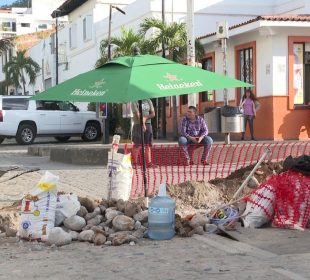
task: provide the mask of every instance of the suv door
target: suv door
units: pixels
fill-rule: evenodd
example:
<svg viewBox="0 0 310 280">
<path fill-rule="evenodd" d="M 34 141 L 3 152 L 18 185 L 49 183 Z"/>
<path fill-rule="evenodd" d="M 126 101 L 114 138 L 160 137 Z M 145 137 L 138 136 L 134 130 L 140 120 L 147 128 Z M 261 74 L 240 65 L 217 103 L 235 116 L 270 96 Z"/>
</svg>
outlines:
<svg viewBox="0 0 310 280">
<path fill-rule="evenodd" d="M 71 133 L 81 133 L 84 131 L 82 114 L 81 114 L 76 106 L 69 102 L 60 102 L 58 103 L 60 110 L 60 122 L 61 132 L 62 134 Z"/>
<path fill-rule="evenodd" d="M 36 101 L 36 109 L 39 117 L 37 123 L 37 134 L 57 134 L 61 133 L 60 124 L 60 112 L 59 107 L 57 102 L 53 101 Z"/>
</svg>

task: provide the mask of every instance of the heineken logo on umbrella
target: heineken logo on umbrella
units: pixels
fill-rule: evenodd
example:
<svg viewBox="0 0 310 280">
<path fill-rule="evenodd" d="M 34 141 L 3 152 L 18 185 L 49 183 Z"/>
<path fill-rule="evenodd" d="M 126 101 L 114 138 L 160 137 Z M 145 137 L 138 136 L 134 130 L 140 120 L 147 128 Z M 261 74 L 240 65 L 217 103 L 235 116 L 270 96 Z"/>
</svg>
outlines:
<svg viewBox="0 0 310 280">
<path fill-rule="evenodd" d="M 101 80 L 95 82 L 93 85 L 89 86 L 89 88 L 96 89 L 98 89 L 102 87 L 105 83 L 105 81 L 103 77 Z"/>
<path fill-rule="evenodd" d="M 182 82 L 183 79 L 178 79 L 176 75 L 170 73 L 166 73 L 166 75 L 162 77 L 170 81 L 167 83 L 157 83 L 156 86 L 161 90 L 181 89 L 184 88 L 193 88 L 203 86 L 203 84 L 198 80 L 197 80 L 190 82 Z"/>
<path fill-rule="evenodd" d="M 97 81 L 92 85 L 91 85 L 88 87 L 92 90 L 80 89 L 75 89 L 71 94 L 71 95 L 76 96 L 102 96 L 106 94 L 107 90 L 100 90 L 103 86 L 105 83 L 104 79 L 100 79 L 102 80 Z"/>
</svg>

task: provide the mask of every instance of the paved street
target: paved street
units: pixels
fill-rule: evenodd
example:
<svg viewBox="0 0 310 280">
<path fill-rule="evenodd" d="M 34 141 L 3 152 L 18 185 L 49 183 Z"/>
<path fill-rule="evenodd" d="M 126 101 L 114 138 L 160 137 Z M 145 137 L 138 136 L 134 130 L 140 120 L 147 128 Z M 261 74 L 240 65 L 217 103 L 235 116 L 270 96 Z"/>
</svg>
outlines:
<svg viewBox="0 0 310 280">
<path fill-rule="evenodd" d="M 53 248 L 47 247 L 43 244 L 18 242 L 13 238 L 0 238 L 0 279 L 103 279 L 176 279 L 180 280 L 199 279 L 288 279 L 300 280 L 310 279 L 310 254 L 309 249 L 310 237 L 309 230 L 304 232 L 269 228 L 240 233 L 240 242 L 216 235 L 195 236 L 191 238 L 184 239 L 176 237 L 169 241 L 153 241 L 145 239 L 135 246 L 124 245 L 120 247 L 98 247 L 85 243 L 76 243 L 60 248 Z M 9 144 L 0 146 L 0 167 L 18 166 L 26 169 L 33 168 L 38 168 L 42 170 L 50 170 L 60 176 L 59 188 L 63 190 L 93 197 L 102 197 L 102 185 L 105 180 L 105 168 L 96 166 L 81 166 L 51 162 L 45 157 L 27 156 L 27 148 Z M 30 190 L 40 175 L 40 171 L 25 174 L 12 184 L 3 181 L 5 175 L 0 178 L 1 202 L 7 199 L 12 201 L 21 196 L 23 192 Z M 29 269 L 29 264 L 36 269 Z"/>
</svg>

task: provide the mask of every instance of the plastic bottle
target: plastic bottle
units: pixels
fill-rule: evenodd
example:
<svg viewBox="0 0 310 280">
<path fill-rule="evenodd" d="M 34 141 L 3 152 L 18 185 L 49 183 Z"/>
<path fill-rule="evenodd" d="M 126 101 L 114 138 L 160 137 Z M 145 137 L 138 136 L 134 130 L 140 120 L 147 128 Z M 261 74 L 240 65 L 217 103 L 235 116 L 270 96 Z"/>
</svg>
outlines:
<svg viewBox="0 0 310 280">
<path fill-rule="evenodd" d="M 113 138 L 112 142 L 112 146 L 111 151 L 117 153 L 119 146 L 120 139 L 120 135 L 114 135 Z"/>
<path fill-rule="evenodd" d="M 159 193 L 156 197 L 151 200 L 148 210 L 148 234 L 149 238 L 157 240 L 162 240 L 171 239 L 175 234 L 175 208 L 176 204 L 175 201 L 166 195 L 166 183 L 160 185 L 159 189 Z"/>
</svg>

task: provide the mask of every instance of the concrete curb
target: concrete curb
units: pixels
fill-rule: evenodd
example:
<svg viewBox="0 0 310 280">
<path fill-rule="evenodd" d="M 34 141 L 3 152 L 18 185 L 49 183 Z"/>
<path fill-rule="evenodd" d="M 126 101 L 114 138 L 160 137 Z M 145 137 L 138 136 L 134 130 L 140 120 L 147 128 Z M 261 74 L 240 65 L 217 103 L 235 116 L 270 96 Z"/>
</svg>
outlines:
<svg viewBox="0 0 310 280">
<path fill-rule="evenodd" d="M 50 160 L 52 161 L 72 164 L 87 165 L 106 165 L 108 158 L 108 153 L 109 149 L 104 147 L 100 148 L 90 148 L 72 147 L 60 148 L 56 147 L 50 149 Z"/>
<path fill-rule="evenodd" d="M 108 153 L 111 149 L 111 145 L 92 145 L 94 146 L 76 145 L 34 145 L 28 147 L 28 155 L 35 156 L 45 157 L 49 157 L 50 161 L 70 164 L 83 165 L 107 165 L 108 157 Z M 119 153 L 124 153 L 123 147 L 119 149 Z"/>
</svg>

